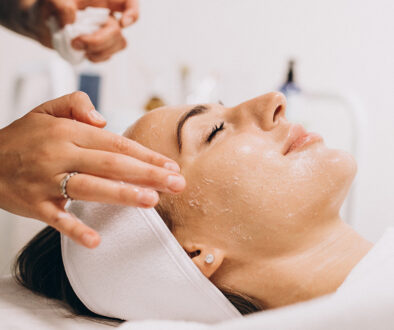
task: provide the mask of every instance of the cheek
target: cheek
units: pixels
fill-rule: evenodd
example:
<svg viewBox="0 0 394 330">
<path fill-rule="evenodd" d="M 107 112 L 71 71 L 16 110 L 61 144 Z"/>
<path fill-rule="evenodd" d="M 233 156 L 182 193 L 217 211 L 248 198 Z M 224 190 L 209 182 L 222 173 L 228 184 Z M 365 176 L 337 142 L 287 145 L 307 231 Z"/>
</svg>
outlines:
<svg viewBox="0 0 394 330">
<path fill-rule="evenodd" d="M 232 214 L 238 216 L 242 215 L 245 209 L 252 209 L 257 205 L 262 208 L 262 202 L 267 200 L 267 204 L 272 204 L 264 196 L 269 194 L 273 188 L 277 189 L 277 183 L 283 170 L 284 163 L 281 155 L 274 151 L 275 146 L 260 138 L 249 136 L 245 138 L 238 138 L 219 145 L 195 161 L 193 165 L 188 172 L 188 202 L 190 206 L 199 206 L 204 214 L 210 213 L 216 216 Z"/>
<path fill-rule="evenodd" d="M 320 185 L 320 184 L 324 183 L 324 187 L 320 187 L 322 191 L 327 191 L 334 190 L 344 181 L 348 182 L 352 180 L 356 171 L 356 164 L 353 157 L 349 154 L 341 150 L 328 149 L 324 146 L 318 147 L 317 146 L 297 155 L 293 159 L 289 159 L 289 174 L 293 179 L 292 181 L 296 184 Z"/>
<path fill-rule="evenodd" d="M 302 152 L 286 157 L 276 151 L 278 147 L 265 140 L 249 138 L 241 139 L 220 145 L 209 153 L 204 154 L 187 167 L 185 174 L 188 184 L 182 199 L 188 214 L 200 220 L 192 225 L 198 227 L 203 223 L 205 228 L 210 228 L 213 234 L 224 231 L 247 237 L 251 236 L 255 230 L 267 229 L 267 233 L 284 229 L 289 230 L 291 226 L 299 226 L 300 222 L 306 225 L 306 221 L 331 212 L 339 212 L 356 170 L 354 159 L 345 152 L 327 149 L 324 145 L 315 145 Z M 243 235 L 244 229 L 239 226 L 250 228 Z M 250 224 L 254 228 L 251 233 Z"/>
<path fill-rule="evenodd" d="M 286 159 L 286 164 L 277 183 L 278 189 L 271 192 L 274 199 L 280 201 L 281 208 L 283 209 L 282 216 L 283 221 L 291 222 L 297 219 L 303 219 L 307 220 L 334 216 L 338 213 L 346 196 L 356 172 L 356 164 L 354 158 L 349 154 L 343 151 L 330 149 L 321 144 L 313 146 L 306 150 Z"/>
</svg>

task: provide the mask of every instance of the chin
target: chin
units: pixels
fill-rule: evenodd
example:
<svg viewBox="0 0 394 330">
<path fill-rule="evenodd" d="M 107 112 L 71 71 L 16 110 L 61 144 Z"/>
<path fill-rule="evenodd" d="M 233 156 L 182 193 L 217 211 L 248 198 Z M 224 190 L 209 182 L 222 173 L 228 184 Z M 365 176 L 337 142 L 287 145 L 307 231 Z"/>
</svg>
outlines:
<svg viewBox="0 0 394 330">
<path fill-rule="evenodd" d="M 330 187 L 328 191 L 331 208 L 338 212 L 340 209 L 348 193 L 355 176 L 357 172 L 357 164 L 354 157 L 349 153 L 342 150 L 338 150 L 330 149 L 330 156 L 327 160 L 329 177 L 326 182 L 327 186 Z"/>
<path fill-rule="evenodd" d="M 329 159 L 330 167 L 332 166 L 336 173 L 336 175 L 340 180 L 344 180 L 346 182 L 352 182 L 357 172 L 357 164 L 355 158 L 348 152 L 343 150 L 335 149 L 331 149 L 331 156 Z"/>
</svg>

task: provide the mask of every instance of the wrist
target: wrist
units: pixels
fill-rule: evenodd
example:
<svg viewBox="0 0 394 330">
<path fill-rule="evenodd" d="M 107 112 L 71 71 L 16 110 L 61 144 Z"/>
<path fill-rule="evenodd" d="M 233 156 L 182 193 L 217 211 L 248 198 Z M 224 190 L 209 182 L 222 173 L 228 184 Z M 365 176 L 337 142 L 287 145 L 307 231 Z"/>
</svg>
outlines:
<svg viewBox="0 0 394 330">
<path fill-rule="evenodd" d="M 21 31 L 20 33 L 33 39 L 40 42 L 40 33 L 39 10 L 38 6 L 40 1 L 35 1 L 28 6 L 24 6 L 20 7 L 19 17 L 19 24 Z"/>
<path fill-rule="evenodd" d="M 41 0 L 0 0 L 0 24 L 17 33 L 33 39 L 50 48 L 51 46 L 48 29 L 44 20 L 44 18 L 41 12 Z"/>
<path fill-rule="evenodd" d="M 26 15 L 29 8 L 24 1 L 12 0 L 2 0 L 0 3 L 0 24 L 4 26 L 9 29 L 13 30 L 15 32 L 26 35 L 25 20 Z"/>
</svg>

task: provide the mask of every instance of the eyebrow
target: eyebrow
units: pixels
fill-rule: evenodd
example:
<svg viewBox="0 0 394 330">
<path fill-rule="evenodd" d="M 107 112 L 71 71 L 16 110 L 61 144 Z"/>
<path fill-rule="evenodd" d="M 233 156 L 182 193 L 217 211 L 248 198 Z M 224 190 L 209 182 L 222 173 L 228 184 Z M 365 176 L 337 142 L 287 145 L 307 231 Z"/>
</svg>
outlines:
<svg viewBox="0 0 394 330">
<path fill-rule="evenodd" d="M 197 105 L 190 110 L 185 114 L 182 116 L 178 123 L 177 128 L 177 135 L 178 149 L 180 153 L 182 149 L 182 129 L 188 119 L 194 116 L 205 113 L 207 110 L 208 112 L 208 107 L 203 105 Z"/>
</svg>

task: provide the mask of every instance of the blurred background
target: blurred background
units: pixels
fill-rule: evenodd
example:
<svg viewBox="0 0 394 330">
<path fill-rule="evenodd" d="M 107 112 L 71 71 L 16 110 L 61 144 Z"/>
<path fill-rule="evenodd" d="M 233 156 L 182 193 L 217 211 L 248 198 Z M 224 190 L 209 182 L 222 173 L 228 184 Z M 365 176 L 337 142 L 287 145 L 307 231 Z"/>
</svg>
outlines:
<svg viewBox="0 0 394 330">
<path fill-rule="evenodd" d="M 375 242 L 387 226 L 394 225 L 394 42 L 394 2 L 390 0 L 361 1 L 351 0 L 314 1 L 310 0 L 204 0 L 196 1 L 162 0 L 140 0 L 141 14 L 139 22 L 125 31 L 128 41 L 128 48 L 105 64 L 93 65 L 85 63 L 77 67 L 70 67 L 56 53 L 0 27 L 0 127 L 5 126 L 42 102 L 77 89 L 87 90 L 108 122 L 107 129 L 119 133 L 144 113 L 145 109 L 161 103 L 172 104 L 222 101 L 227 107 L 270 91 L 282 89 L 288 97 L 288 117 L 323 135 L 328 146 L 343 148 L 353 153 L 359 164 L 357 177 L 342 211 L 343 216 L 360 234 Z M 16 253 L 43 225 L 38 221 L 21 218 L 0 210 L 0 274 L 6 274 Z M 289 70 L 289 61 L 293 61 L 293 75 Z"/>
</svg>

